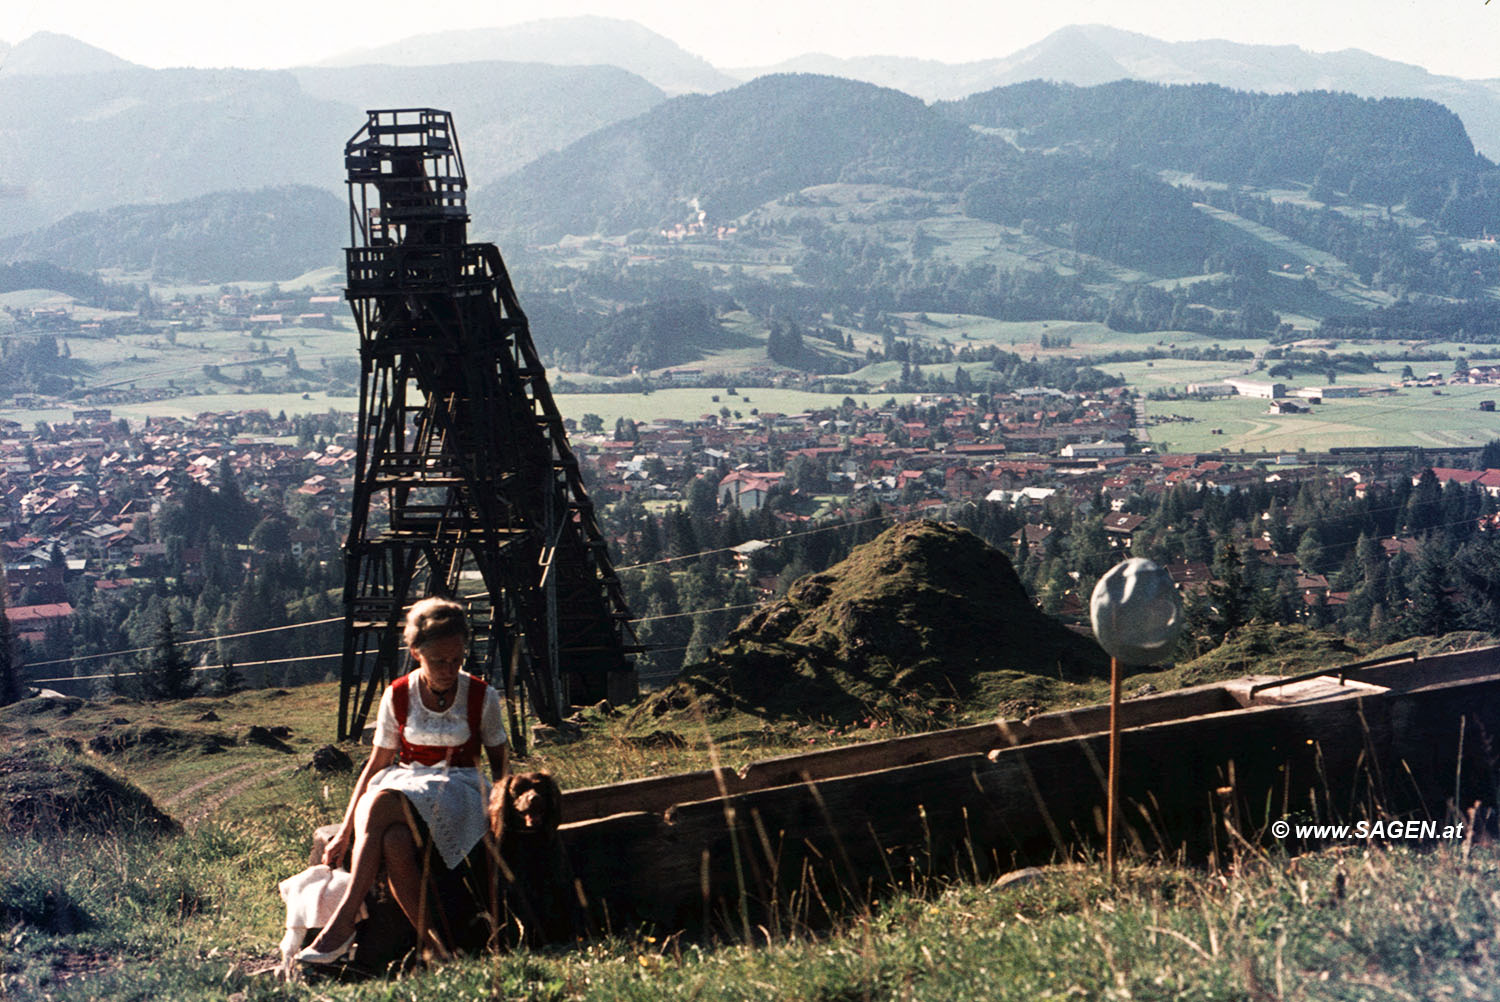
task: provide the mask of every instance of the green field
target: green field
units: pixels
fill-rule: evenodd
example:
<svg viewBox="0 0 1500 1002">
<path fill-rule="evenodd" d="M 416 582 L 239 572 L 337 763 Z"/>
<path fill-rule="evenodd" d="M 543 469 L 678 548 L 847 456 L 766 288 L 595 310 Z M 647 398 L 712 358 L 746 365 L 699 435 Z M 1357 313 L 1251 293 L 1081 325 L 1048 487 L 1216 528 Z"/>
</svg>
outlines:
<svg viewBox="0 0 1500 1002">
<path fill-rule="evenodd" d="M 1115 282 L 1146 281 L 1153 276 L 1114 263 L 1053 245 L 1014 228 L 961 215 L 957 199 L 948 194 L 875 184 L 836 183 L 806 187 L 796 205 L 781 199 L 761 206 L 747 216 L 747 223 L 784 223 L 797 219 L 816 219 L 828 226 L 879 238 L 895 249 L 909 251 L 918 228 L 926 238 L 933 258 L 961 265 L 983 262 L 1005 271 L 1041 268 L 1072 275 L 1080 262 Z M 796 251 L 795 243 L 787 248 Z"/>
<path fill-rule="evenodd" d="M 1080 264 L 1086 265 L 1094 274 L 1105 276 L 1112 282 L 1125 283 L 1148 281 L 1155 276 L 1101 258 L 1064 249 L 1023 233 L 1020 229 L 974 219 L 954 213 L 920 220 L 923 235 L 936 243 L 931 252 L 932 256 L 960 265 L 982 262 L 1006 271 L 1029 269 L 1054 271 L 1066 275 L 1076 274 Z"/>
<path fill-rule="evenodd" d="M 227 283 L 247 293 L 257 293 L 269 290 L 273 285 L 288 292 L 300 291 L 306 289 L 331 294 L 341 293 L 344 280 L 343 268 L 331 266 L 313 270 L 293 278 L 281 282 L 244 280 Z M 158 282 L 150 273 L 128 273 L 113 269 L 103 269 L 99 275 L 106 280 L 119 283 L 150 283 L 153 294 L 164 299 L 206 297 L 217 299 L 225 285 L 220 283 L 188 283 Z"/>
<path fill-rule="evenodd" d="M 721 388 L 685 388 L 655 391 L 648 394 L 616 393 L 557 394 L 555 398 L 562 415 L 577 419 L 587 412 L 602 417 L 608 430 L 620 416 L 647 422 L 665 419 L 694 420 L 704 414 L 717 414 L 723 406 L 739 412 L 745 418 L 752 417 L 752 409 L 761 413 L 794 414 L 809 410 L 839 406 L 845 395 L 783 389 L 757 388 L 740 388 L 738 396 L 730 396 Z M 856 401 L 876 405 L 888 397 L 855 394 Z"/>
<path fill-rule="evenodd" d="M 1213 383 L 1229 378 L 1268 379 L 1262 374 L 1254 373 L 1254 363 L 1249 361 L 1217 362 L 1193 361 L 1167 358 L 1140 362 L 1102 364 L 1099 368 L 1112 375 L 1118 375 L 1139 392 L 1144 394 L 1156 389 L 1176 389 L 1183 392 L 1189 383 Z"/>
<path fill-rule="evenodd" d="M 1129 332 L 1112 330 L 1102 322 L 1055 320 L 1031 321 L 1004 321 L 982 316 L 931 312 L 897 314 L 906 324 L 903 340 L 932 344 L 947 343 L 955 348 L 994 345 L 1003 350 L 1022 355 L 1087 357 L 1129 351 L 1222 348 L 1226 350 L 1246 350 L 1259 354 L 1271 344 L 1264 338 L 1240 339 L 1180 330 Z M 1042 335 L 1066 339 L 1066 343 L 1058 347 L 1041 348 Z M 878 347 L 879 338 L 855 332 L 856 341 L 863 339 Z"/>
<path fill-rule="evenodd" d="M 1130 385 L 1144 394 L 1156 389 L 1175 390 L 1184 394 L 1189 383 L 1211 383 L 1231 378 L 1242 378 L 1265 382 L 1281 382 L 1287 386 L 1289 394 L 1303 387 L 1322 387 L 1329 382 L 1319 374 L 1303 371 L 1292 377 L 1272 377 L 1264 369 L 1256 370 L 1253 360 L 1216 362 L 1175 359 L 1156 359 L 1150 361 L 1101 364 L 1100 368 L 1109 374 L 1121 376 Z M 1388 387 L 1397 380 L 1401 363 L 1382 362 L 1378 371 L 1354 373 L 1338 372 L 1335 385 L 1367 387 Z M 1419 373 L 1434 368 L 1446 372 L 1451 366 L 1446 363 L 1412 363 Z"/>
<path fill-rule="evenodd" d="M 331 410 L 351 414 L 358 411 L 358 397 L 329 395 L 322 392 L 298 393 L 232 393 L 207 393 L 139 403 L 122 403 L 105 405 L 114 419 L 127 418 L 134 427 L 144 424 L 146 418 L 173 417 L 191 419 L 202 413 L 257 410 L 264 409 L 274 416 L 283 411 L 290 416 L 327 413 Z M 67 422 L 72 420 L 72 405 L 65 407 L 28 409 L 0 408 L 0 418 L 17 421 L 29 429 L 39 422 Z M 78 403 L 79 409 L 97 405 Z"/>
<path fill-rule="evenodd" d="M 108 405 L 115 415 L 140 424 L 149 416 L 191 417 L 204 412 L 262 409 L 291 415 L 357 411 L 357 397 L 320 392 L 242 393 L 234 383 L 248 367 L 259 367 L 272 380 L 283 377 L 282 366 L 269 357 L 294 349 L 300 366 L 316 378 L 324 359 L 353 359 L 357 352 L 354 331 L 345 329 L 288 329 L 264 338 L 217 330 L 180 332 L 175 345 L 155 336 L 105 340 L 69 339 L 68 348 L 91 387 L 175 388 L 185 394 L 166 400 Z M 1202 451 L 1293 451 L 1338 445 L 1453 446 L 1481 444 L 1500 436 L 1500 414 L 1478 411 L 1479 400 L 1500 398 L 1500 387 L 1454 386 L 1435 396 L 1429 389 L 1408 389 L 1391 396 L 1328 401 L 1306 415 L 1269 415 L 1266 401 L 1249 399 L 1146 401 L 1147 416 L 1188 418 L 1152 425 L 1146 435 L 1159 449 Z M 1263 351 L 1265 341 L 1228 341 L 1182 331 L 1135 333 L 1110 332 L 1103 324 L 1056 321 L 1010 322 L 957 314 L 906 314 L 907 337 L 935 345 L 992 344 L 1019 354 L 1087 356 L 1118 351 L 1218 346 Z M 597 413 L 610 429 L 620 417 L 646 422 L 668 419 L 690 421 L 726 407 L 747 419 L 756 412 L 789 414 L 839 405 L 845 394 L 746 387 L 736 397 L 719 388 L 660 389 L 646 394 L 597 392 L 556 394 L 559 407 L 567 418 Z M 1235 377 L 1268 378 L 1250 362 L 1204 362 L 1165 358 L 1150 361 L 1102 364 L 1105 371 L 1121 377 L 1142 393 Z M 723 376 L 764 359 L 759 344 L 711 357 L 693 367 Z M 39 409 L 0 408 L 0 415 L 25 425 L 70 420 L 73 405 Z M 1379 372 L 1339 375 L 1340 385 L 1386 386 L 1398 375 L 1400 363 L 1384 362 Z M 892 362 L 869 365 L 850 375 L 874 386 L 900 377 L 900 364 Z M 1482 353 L 1483 347 L 1454 343 L 1421 346 L 1451 355 Z M 1343 342 L 1336 352 L 1390 351 L 1398 345 Z M 609 378 L 553 372 L 554 377 L 605 389 Z M 953 378 L 957 362 L 922 366 L 923 373 Z M 879 404 L 893 394 L 874 390 L 853 395 L 859 404 Z M 1412 362 L 1418 372 L 1451 370 L 1451 361 Z M 1065 347 L 1039 349 L 1043 334 L 1070 339 Z M 1286 381 L 1290 388 L 1322 384 L 1313 373 Z M 753 320 L 739 315 L 732 318 L 748 337 L 756 337 Z M 202 373 L 205 365 L 219 365 L 226 381 L 213 382 Z M 968 366 L 978 376 L 986 363 Z"/>
<path fill-rule="evenodd" d="M 714 388 L 684 388 L 641 393 L 578 393 L 554 395 L 562 415 L 579 420 L 585 413 L 599 414 L 609 429 L 620 416 L 645 423 L 665 419 L 693 420 L 726 406 L 749 419 L 753 412 L 791 414 L 813 409 L 837 407 L 845 395 L 781 389 L 743 388 L 736 397 Z M 313 392 L 305 396 L 299 393 L 214 393 L 134 404 L 110 405 L 113 416 L 141 424 L 147 416 L 193 417 L 199 413 L 263 409 L 274 415 L 283 410 L 289 415 L 326 413 L 330 410 L 354 414 L 358 408 L 358 398 Z M 72 408 L 21 409 L 0 407 L 0 417 L 17 421 L 28 428 L 40 421 L 70 421 Z M 862 403 L 878 404 L 887 398 L 867 394 L 854 397 Z"/>
<path fill-rule="evenodd" d="M 117 317 L 132 316 L 134 314 L 109 311 L 77 304 L 71 295 L 47 289 L 29 289 L 0 293 L 0 309 L 13 309 L 21 311 L 27 311 L 35 309 L 66 309 L 78 318 L 88 320 L 111 316 Z M 5 317 L 7 324 L 11 318 Z"/>
<path fill-rule="evenodd" d="M 1426 388 L 1406 389 L 1389 396 L 1332 399 L 1314 407 L 1312 413 L 1282 416 L 1267 414 L 1268 401 L 1240 397 L 1210 400 L 1147 401 L 1147 416 L 1182 415 L 1192 421 L 1155 425 L 1149 429 L 1151 441 L 1159 451 L 1208 451 L 1295 452 L 1299 449 L 1324 450 L 1334 446 L 1412 446 L 1433 447 L 1481 445 L 1500 436 L 1500 413 L 1479 411 L 1478 402 L 1487 399 L 1500 400 L 1500 386 L 1443 386 L 1441 396 Z M 1213 428 L 1222 428 L 1223 435 L 1212 435 Z"/>
<path fill-rule="evenodd" d="M 1191 419 L 1151 425 L 1147 438 L 1160 451 L 1295 452 L 1299 449 L 1321 450 L 1333 446 L 1472 446 L 1500 437 L 1500 413 L 1479 411 L 1479 400 L 1500 399 L 1500 387 L 1454 386 L 1435 396 L 1427 388 L 1402 390 L 1391 396 L 1328 400 L 1306 415 L 1267 415 L 1268 401 L 1241 397 L 1212 400 L 1185 399 L 1145 402 L 1148 418 L 1179 417 Z M 672 419 L 689 421 L 727 407 L 748 419 L 753 412 L 787 414 L 838 406 L 844 394 L 746 387 L 736 397 L 714 388 L 683 388 L 646 393 L 576 393 L 555 395 L 563 416 L 578 419 L 587 413 L 599 414 L 608 430 L 621 416 L 644 422 Z M 216 393 L 111 407 L 114 416 L 139 424 L 148 416 L 192 417 L 200 413 L 261 409 L 277 414 L 355 413 L 358 401 L 355 396 L 333 396 L 319 393 Z M 1237 372 L 1233 366 L 1158 360 L 1152 370 L 1141 367 L 1129 377 L 1142 388 L 1224 378 Z M 38 421 L 70 421 L 71 408 L 29 409 L 0 408 L 0 415 L 30 427 Z M 894 394 L 854 394 L 857 403 L 878 406 Z M 956 365 L 924 367 L 925 372 L 951 374 Z M 1128 367 L 1108 366 L 1110 372 Z"/>
<path fill-rule="evenodd" d="M 204 365 L 215 365 L 231 380 L 240 378 L 245 367 L 260 367 L 268 374 L 283 375 L 283 366 L 274 358 L 294 350 L 299 366 L 316 379 L 324 358 L 357 360 L 358 344 L 352 325 L 346 322 L 335 328 L 288 327 L 257 338 L 244 332 L 215 329 L 179 331 L 174 344 L 158 334 L 105 339 L 69 338 L 66 344 L 77 369 L 74 375 L 89 389 L 133 385 L 141 389 L 188 385 L 202 390 L 216 388 L 232 392 L 233 386 L 222 384 L 215 388 L 203 374 Z"/>
<path fill-rule="evenodd" d="M 291 414 L 357 410 L 357 396 L 330 396 L 321 391 L 248 392 L 256 387 L 243 381 L 248 371 L 257 368 L 265 378 L 258 388 L 284 387 L 287 375 L 284 357 L 290 348 L 309 385 L 325 382 L 324 362 L 358 362 L 357 334 L 346 321 L 334 329 L 290 327 L 257 338 L 243 332 L 214 329 L 177 331 L 175 343 L 159 334 L 103 338 L 70 337 L 63 340 L 70 359 L 68 374 L 88 391 L 169 391 L 177 395 L 163 400 L 123 403 L 80 400 L 46 408 L 0 407 L 0 416 L 31 426 L 34 422 L 68 420 L 74 408 L 107 406 L 118 416 L 141 422 L 147 416 L 191 416 L 208 411 L 264 409 Z M 211 378 L 204 367 L 217 367 L 219 379 Z"/>
</svg>

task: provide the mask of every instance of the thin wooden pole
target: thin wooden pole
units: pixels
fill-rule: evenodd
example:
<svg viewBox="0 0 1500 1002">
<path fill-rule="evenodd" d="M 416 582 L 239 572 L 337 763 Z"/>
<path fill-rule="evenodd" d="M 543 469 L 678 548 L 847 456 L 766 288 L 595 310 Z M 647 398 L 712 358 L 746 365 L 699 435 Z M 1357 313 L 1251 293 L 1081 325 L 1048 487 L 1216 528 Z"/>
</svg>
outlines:
<svg viewBox="0 0 1500 1002">
<path fill-rule="evenodd" d="M 1107 812 L 1106 841 L 1106 853 L 1110 883 L 1114 883 L 1116 876 L 1116 841 L 1119 786 L 1119 709 L 1121 698 L 1121 685 L 1118 658 L 1111 657 L 1111 693 L 1110 697 Z"/>
</svg>

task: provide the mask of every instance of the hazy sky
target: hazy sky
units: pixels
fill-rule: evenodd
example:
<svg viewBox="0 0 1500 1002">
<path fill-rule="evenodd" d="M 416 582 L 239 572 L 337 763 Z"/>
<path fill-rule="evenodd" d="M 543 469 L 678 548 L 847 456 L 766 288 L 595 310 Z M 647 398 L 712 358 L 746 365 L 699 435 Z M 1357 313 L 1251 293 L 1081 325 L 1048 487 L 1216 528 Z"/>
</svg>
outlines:
<svg viewBox="0 0 1500 1002">
<path fill-rule="evenodd" d="M 612 0 L 562 0 L 525 4 L 508 0 L 445 0 L 430 5 L 403 0 L 250 0 L 240 3 L 215 0 L 0 0 L 0 39 L 13 44 L 41 29 L 68 34 L 146 66 L 284 67 L 314 62 L 340 52 L 446 28 L 496 27 L 549 17 L 594 14 L 635 20 L 721 67 L 764 65 L 811 51 L 843 56 L 886 54 L 916 56 L 954 62 L 1004 56 L 1067 24 L 1103 23 L 1169 40 L 1221 38 L 1250 43 L 1294 44 L 1316 51 L 1356 48 L 1423 66 L 1436 73 L 1476 78 L 1500 78 L 1500 0 L 1109 0 L 694 0 Z"/>
</svg>

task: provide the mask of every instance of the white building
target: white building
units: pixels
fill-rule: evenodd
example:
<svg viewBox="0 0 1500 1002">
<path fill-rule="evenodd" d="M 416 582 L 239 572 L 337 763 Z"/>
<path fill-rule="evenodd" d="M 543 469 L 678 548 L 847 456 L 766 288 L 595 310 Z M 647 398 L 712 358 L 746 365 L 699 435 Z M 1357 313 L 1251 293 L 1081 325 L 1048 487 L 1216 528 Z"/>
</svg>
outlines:
<svg viewBox="0 0 1500 1002">
<path fill-rule="evenodd" d="M 1285 396 L 1286 388 L 1285 383 L 1275 382 L 1264 382 L 1236 379 L 1228 379 L 1223 382 L 1229 386 L 1238 394 L 1243 396 L 1270 399 L 1277 399 Z"/>
<path fill-rule="evenodd" d="M 1050 488 L 1032 487 L 1028 486 L 1017 490 L 993 489 L 984 497 L 987 502 L 1011 505 L 1027 505 L 1043 503 L 1056 493 L 1056 489 Z"/>
<path fill-rule="evenodd" d="M 1358 397 L 1360 393 L 1359 386 L 1346 386 L 1329 385 L 1318 387 L 1307 387 L 1301 388 L 1296 391 L 1297 396 L 1309 399 L 1329 399 Z"/>
<path fill-rule="evenodd" d="M 1117 442 L 1098 441 L 1087 443 L 1071 443 L 1062 447 L 1061 454 L 1063 458 L 1112 458 L 1124 456 L 1126 451 L 1124 444 Z"/>
</svg>

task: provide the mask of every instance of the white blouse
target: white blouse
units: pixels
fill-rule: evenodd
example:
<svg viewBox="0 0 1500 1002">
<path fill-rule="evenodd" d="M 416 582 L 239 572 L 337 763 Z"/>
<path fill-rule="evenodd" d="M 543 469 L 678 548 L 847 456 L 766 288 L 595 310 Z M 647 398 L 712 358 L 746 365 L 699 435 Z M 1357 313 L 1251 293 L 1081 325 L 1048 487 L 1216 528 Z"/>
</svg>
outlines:
<svg viewBox="0 0 1500 1002">
<path fill-rule="evenodd" d="M 457 747 L 465 743 L 470 737 L 468 718 L 468 694 L 471 676 L 460 671 L 457 681 L 454 701 L 448 709 L 440 712 L 429 709 L 420 698 L 417 679 L 411 678 L 409 685 L 408 713 L 405 732 L 406 740 L 412 744 Z M 480 743 L 486 747 L 505 744 L 508 739 L 498 693 L 494 686 L 489 686 L 485 694 L 481 722 Z M 391 749 L 400 748 L 399 731 L 395 712 L 392 688 L 388 686 L 382 695 L 373 742 L 375 747 Z"/>
</svg>

